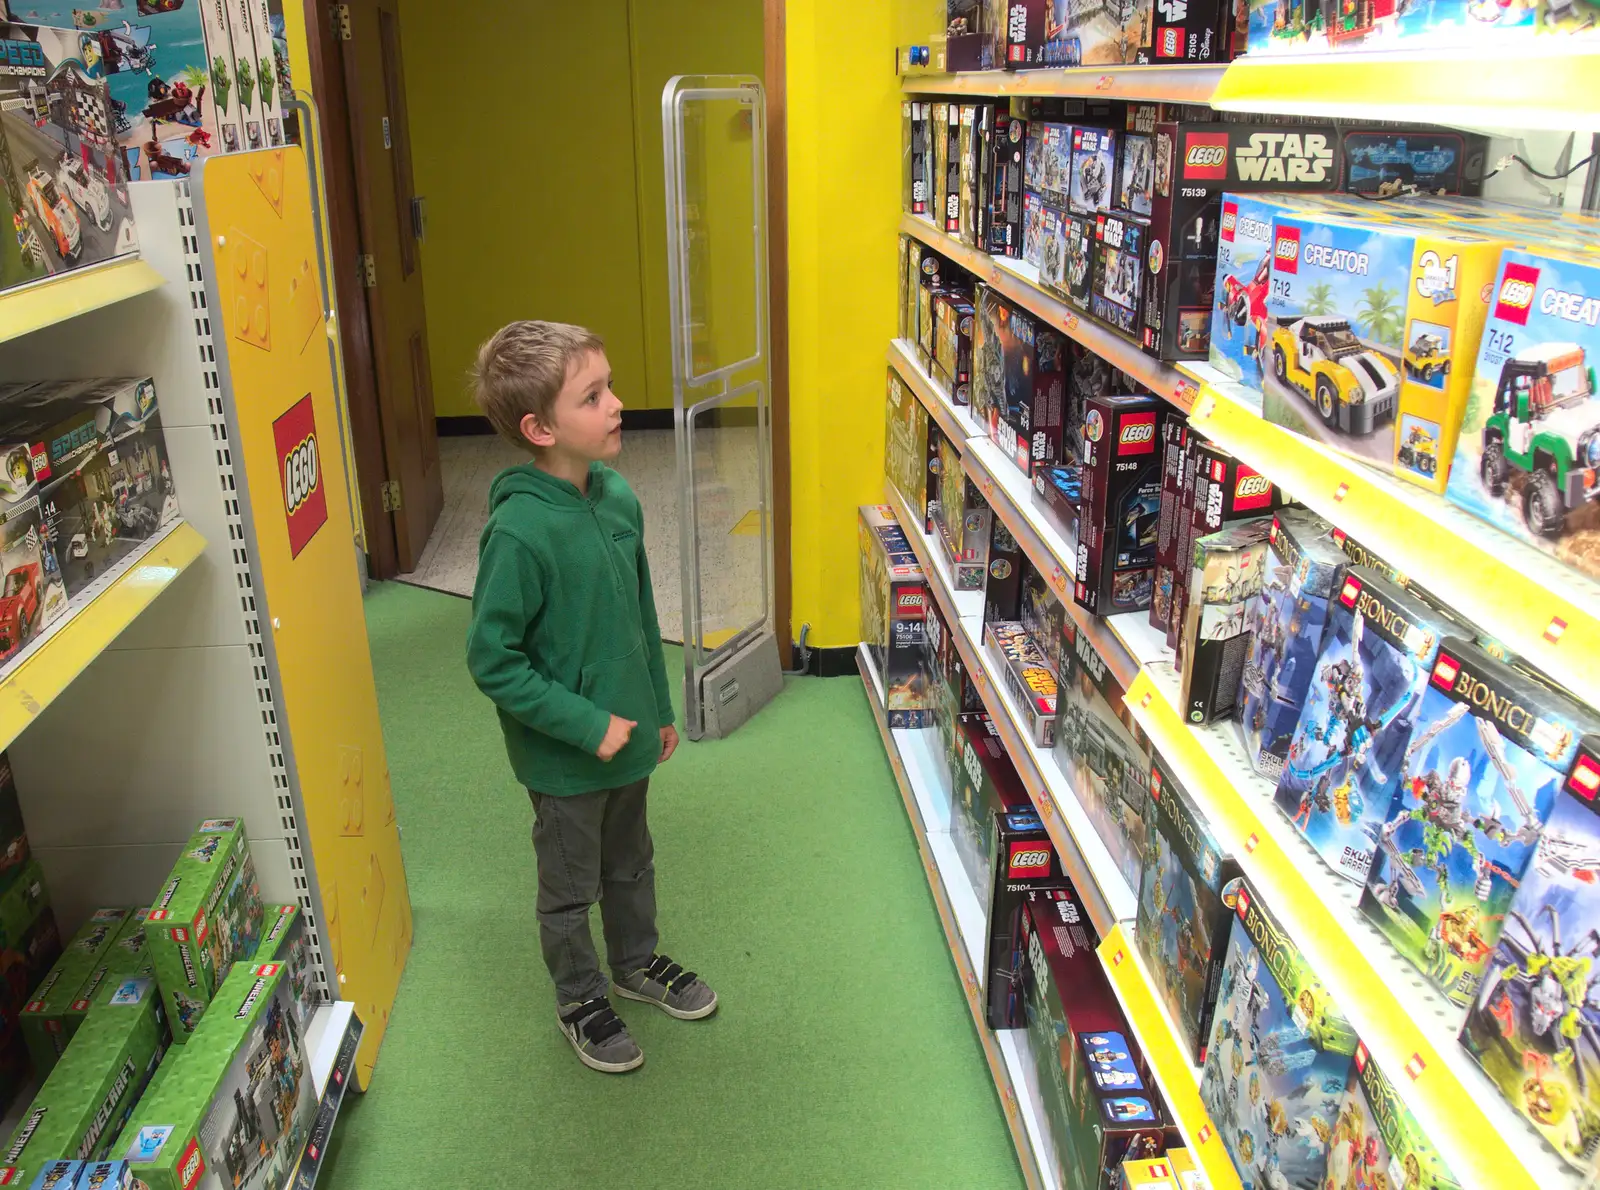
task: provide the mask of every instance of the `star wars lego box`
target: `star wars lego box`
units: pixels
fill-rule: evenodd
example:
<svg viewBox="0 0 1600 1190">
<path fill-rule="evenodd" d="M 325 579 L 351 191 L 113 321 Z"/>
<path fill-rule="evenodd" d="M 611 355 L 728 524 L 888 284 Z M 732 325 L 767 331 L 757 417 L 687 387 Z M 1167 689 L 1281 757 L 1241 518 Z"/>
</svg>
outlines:
<svg viewBox="0 0 1600 1190">
<path fill-rule="evenodd" d="M 1103 213 L 1095 217 L 1095 243 L 1093 248 L 1090 311 L 1097 321 L 1136 341 L 1140 337 L 1142 313 L 1145 301 L 1145 245 L 1149 226 L 1138 220 L 1111 213 Z"/>
<path fill-rule="evenodd" d="M 933 725 L 932 705 L 921 664 L 925 641 L 925 615 L 929 600 L 926 577 L 889 506 L 861 506 L 858 511 L 858 537 L 862 558 L 860 576 L 861 632 L 882 681 L 888 722 L 892 728 L 919 728 Z"/>
<path fill-rule="evenodd" d="M 58 559 L 47 538 L 39 500 L 35 496 L 6 510 L 0 523 L 0 574 L 5 575 L 0 593 L 0 664 L 14 657 L 51 624 L 66 614 L 68 598 Z"/>
<path fill-rule="evenodd" d="M 960 230 L 960 182 L 961 164 L 960 141 L 960 104 L 935 101 L 932 105 L 931 125 L 934 142 L 934 160 L 935 180 L 933 212 L 935 226 L 948 235 L 958 235 Z"/>
<path fill-rule="evenodd" d="M 1135 63 L 1142 47 L 1149 45 L 1152 26 L 1152 0 L 1138 0 L 1109 7 L 1073 3 L 1069 0 L 1011 0 L 1007 31 L 1006 65 L 1009 70 Z"/>
<path fill-rule="evenodd" d="M 989 847 L 990 824 L 994 816 L 1032 810 L 1032 803 L 993 723 L 987 714 L 961 714 L 958 723 L 954 770 L 955 782 L 951 834 L 958 856 L 979 900 L 991 896 L 994 884 Z"/>
<path fill-rule="evenodd" d="M 100 990 L 76 1037 L 55 1065 L 9 1141 L 4 1156 L 5 1164 L 34 1169 L 61 1153 L 81 1162 L 105 1159 L 167 1049 L 169 1034 L 157 984 L 147 967 L 141 971 L 124 973 Z"/>
<path fill-rule="evenodd" d="M 1054 206 L 1045 205 L 1041 210 L 1040 219 L 1038 271 L 1040 285 L 1047 291 L 1064 298 L 1068 297 L 1068 215 Z"/>
<path fill-rule="evenodd" d="M 1341 1188 L 1365 1180 L 1377 1186 L 1379 1177 L 1387 1178 L 1387 1185 L 1408 1190 L 1461 1190 L 1461 1184 L 1452 1174 L 1444 1158 L 1424 1133 L 1396 1087 L 1384 1074 L 1363 1043 L 1358 1043 L 1354 1056 L 1354 1067 L 1329 1143 L 1325 1185 Z"/>
<path fill-rule="evenodd" d="M 973 353 L 972 349 L 975 317 L 974 306 L 965 295 L 943 294 L 935 297 L 935 348 L 933 377 L 957 406 L 970 405 L 970 389 Z"/>
<path fill-rule="evenodd" d="M 1428 233 L 1405 226 L 1317 214 L 1275 216 L 1267 327 L 1269 360 L 1262 383 L 1264 418 L 1435 491 L 1442 491 L 1473 376 L 1455 361 L 1476 358 L 1504 240 L 1461 232 L 1443 222 Z"/>
<path fill-rule="evenodd" d="M 1094 614 L 1104 616 L 1147 608 L 1150 604 L 1161 487 L 1161 457 L 1157 447 L 1162 438 L 1162 425 L 1171 408 L 1149 396 L 1113 396 L 1092 398 L 1085 403 L 1082 443 L 1082 481 L 1074 590 L 1076 602 Z"/>
<path fill-rule="evenodd" d="M 935 464 L 938 458 L 938 427 L 931 421 L 926 408 L 893 369 L 888 369 L 886 419 L 885 472 L 889 481 L 904 499 L 912 516 L 917 518 L 916 530 L 926 533 L 934 530 L 934 507 L 938 494 Z"/>
<path fill-rule="evenodd" d="M 941 433 L 939 439 L 938 497 L 935 519 L 939 542 L 951 572 L 952 583 L 956 591 L 978 591 L 984 588 L 993 515 L 980 490 L 963 469 L 958 448 Z"/>
<path fill-rule="evenodd" d="M 992 290 L 985 290 L 980 300 L 979 339 L 975 348 L 977 379 L 973 391 L 983 394 L 974 400 L 974 412 L 981 415 L 990 438 L 1023 473 L 1031 477 L 1035 469 L 1053 464 L 1061 455 L 1065 389 L 1065 336 L 1000 299 Z"/>
<path fill-rule="evenodd" d="M 1058 1185 L 1082 1190 L 1115 1190 L 1122 1163 L 1130 1158 L 1153 1158 L 1181 1140 L 1119 1007 L 1096 951 L 1098 940 L 1081 903 L 1072 889 L 1030 893 L 1023 922 L 1028 968 L 1028 1027 L 1034 1067 L 1023 1074 L 1043 1110 L 1048 1153 L 1052 1158 Z"/>
<path fill-rule="evenodd" d="M 930 188 L 929 183 L 930 166 L 929 161 L 930 134 L 929 125 L 929 103 L 925 100 L 907 100 L 902 105 L 902 207 L 909 213 L 926 217 L 928 213 Z"/>
<path fill-rule="evenodd" d="M 41 1077 L 48 1074 L 64 1052 L 82 1018 L 69 1012 L 85 983 L 90 980 L 131 914 L 125 907 L 96 909 L 64 949 L 63 954 L 45 978 L 33 991 L 19 1014 L 19 1022 L 36 1070 Z"/>
<path fill-rule="evenodd" d="M 262 912 L 259 885 L 242 818 L 203 820 L 184 848 L 151 908 L 146 925 L 146 945 L 164 996 L 174 1040 L 183 1045 L 193 1034 L 212 997 L 234 963 L 253 955 L 260 935 Z"/>
<path fill-rule="evenodd" d="M 1234 522 L 1216 533 L 1196 538 L 1188 578 L 1189 593 L 1177 656 L 1181 679 L 1180 707 L 1187 720 L 1196 726 L 1235 716 L 1241 678 L 1251 650 L 1252 636 L 1248 621 L 1249 610 L 1261 594 L 1273 518 L 1264 516 Z"/>
<path fill-rule="evenodd" d="M 1124 700 L 1125 691 L 1086 633 L 1079 632 L 1069 619 L 1060 626 L 1059 695 L 1054 750 L 1058 764 L 1118 869 L 1131 888 L 1137 888 L 1148 845 L 1148 773 L 1151 747 Z"/>
<path fill-rule="evenodd" d="M 1277 216 L 1300 209 L 1293 200 L 1274 195 L 1237 194 L 1229 192 L 1222 195 L 1209 338 L 1209 362 L 1227 377 L 1259 392 L 1265 372 L 1272 366 L 1267 306 L 1272 264 L 1273 223 Z"/>
<path fill-rule="evenodd" d="M 1062 661 L 1062 635 L 1067 619 L 1065 610 L 1042 574 L 1030 565 L 1025 571 L 1019 603 L 1019 618 L 1029 637 L 1044 655 L 1047 664 L 1053 671 L 1060 672 Z"/>
<path fill-rule="evenodd" d="M 1379 829 L 1391 811 L 1423 690 L 1444 637 L 1455 629 L 1453 622 L 1417 597 L 1373 572 L 1349 566 L 1336 579 L 1313 677 L 1288 747 L 1276 794 L 1276 803 L 1338 876 L 1359 883 L 1369 878 Z"/>
<path fill-rule="evenodd" d="M 1140 879 L 1135 938 L 1158 995 L 1163 1001 L 1194 1064 L 1204 1066 L 1218 998 L 1233 908 L 1222 899 L 1223 889 L 1242 872 L 1218 841 L 1203 815 L 1173 775 L 1162 756 L 1152 754 L 1149 795 L 1149 845 Z"/>
<path fill-rule="evenodd" d="M 1027 124 L 1024 189 L 1036 195 L 1042 203 L 1061 209 L 1069 207 L 1073 165 L 1073 125 L 1045 120 L 1033 120 Z"/>
<path fill-rule="evenodd" d="M 1512 903 L 1536 858 L 1548 875 L 1562 840 L 1541 849 L 1540 837 L 1562 791 L 1590 788 L 1599 768 L 1588 737 L 1600 730 L 1600 716 L 1542 682 L 1489 657 L 1467 639 L 1446 639 L 1423 677 L 1424 685 L 1405 753 L 1390 762 L 1399 787 L 1387 814 L 1375 832 L 1376 854 L 1361 901 L 1361 910 L 1452 1004 L 1472 1005 L 1494 950 L 1504 933 Z"/>
<path fill-rule="evenodd" d="M 1230 1155 L 1244 1190 L 1271 1190 L 1279 1186 L 1321 1186 L 1328 1158 L 1324 1137 L 1332 1134 L 1353 1063 L 1357 1036 L 1299 948 L 1249 882 L 1240 877 L 1223 888 L 1223 901 L 1234 906 L 1220 988 L 1201 1083 L 1201 1098 Z"/>
<path fill-rule="evenodd" d="M 929 600 L 924 625 L 924 645 L 922 653 L 923 680 L 927 691 L 932 726 L 937 732 L 937 744 L 932 750 L 932 798 L 936 812 L 929 817 L 928 828 L 930 832 L 950 829 L 949 822 L 954 812 L 958 747 L 958 723 L 961 712 L 947 679 L 946 656 L 953 647 L 944 615 L 936 600 Z"/>
<path fill-rule="evenodd" d="M 286 970 L 282 962 L 238 964 L 223 985 L 199 1029 L 154 1092 L 146 1095 L 114 1145 L 113 1155 L 129 1162 L 146 1190 L 272 1190 L 284 1186 L 302 1152 L 316 1111 L 316 1099 L 302 1034 L 295 1022 Z"/>
<path fill-rule="evenodd" d="M 1512 897 L 1506 921 L 1486 967 L 1484 978 L 1460 1038 L 1511 1106 L 1525 1116 L 1563 1158 L 1579 1170 L 1591 1168 L 1598 1139 L 1590 1122 L 1600 1115 L 1600 1051 L 1587 1009 L 1595 980 L 1590 971 L 1597 912 L 1596 878 L 1600 876 L 1600 822 L 1596 818 L 1596 798 L 1600 791 L 1600 740 L 1582 740 L 1573 770 L 1557 796 L 1533 861 Z"/>
<path fill-rule="evenodd" d="M 1019 1029 L 1027 1027 L 1027 946 L 1022 930 L 1022 919 L 1030 892 L 1072 887 L 1037 812 L 1031 808 L 993 816 L 989 823 L 989 869 L 992 886 L 983 900 L 987 911 L 984 926 L 985 952 L 988 964 L 982 979 L 988 1024 L 991 1029 Z"/>
<path fill-rule="evenodd" d="M 1328 522 L 1302 508 L 1279 509 L 1273 520 L 1261 592 L 1247 610 L 1249 652 L 1238 683 L 1239 726 L 1244 749 L 1254 771 L 1275 784 L 1281 779 L 1292 736 L 1313 678 L 1335 581 L 1346 561 Z"/>
<path fill-rule="evenodd" d="M 1045 749 L 1053 745 L 1058 693 L 1057 678 L 1043 651 L 1021 623 L 992 622 L 984 628 L 985 645 L 997 663 L 1005 689 L 1019 715 L 1023 730 L 1035 745 Z"/>
<path fill-rule="evenodd" d="M 1600 263 L 1552 254 L 1509 249 L 1502 257 L 1447 487 L 1447 498 L 1492 525 L 1592 577 L 1600 577 L 1600 396 L 1595 380 L 1595 361 L 1600 339 Z"/>
<path fill-rule="evenodd" d="M 1064 464 L 1035 470 L 1033 481 L 1037 501 L 1044 509 L 1050 522 L 1069 542 L 1077 538 L 1081 497 L 1081 465 L 1074 458 Z"/>
<path fill-rule="evenodd" d="M 1021 226 L 1025 152 L 1029 121 L 1023 116 L 1012 113 L 1006 104 L 998 104 L 994 109 L 988 157 L 990 170 L 985 188 L 987 241 L 985 248 L 991 255 L 1017 258 L 1021 253 L 1022 233 Z"/>
<path fill-rule="evenodd" d="M 128 177 L 116 142 L 117 110 L 104 80 L 87 71 L 80 41 L 88 36 L 72 30 L 6 23 L 0 18 L 0 216 L 12 233 L 0 258 L 0 291 L 138 251 L 138 241 L 127 189 Z"/>
<path fill-rule="evenodd" d="M 1069 205 L 1074 214 L 1096 217 L 1111 211 L 1116 185 L 1116 173 L 1118 158 L 1118 132 L 1109 128 L 1075 125 L 1072 129 L 1071 174 Z"/>
<path fill-rule="evenodd" d="M 960 152 L 958 216 L 959 220 L 958 238 L 964 243 L 980 249 L 987 245 L 987 222 L 988 210 L 984 190 L 989 174 L 988 156 L 994 112 L 994 103 L 969 103 L 961 105 L 959 143 Z"/>
<path fill-rule="evenodd" d="M 1168 418 L 1162 424 L 1160 501 L 1157 528 L 1157 541 L 1152 579 L 1152 592 L 1148 621 L 1164 633 L 1170 624 L 1174 597 L 1175 561 L 1180 535 L 1179 531 L 1182 508 L 1183 473 L 1189 464 L 1190 432 L 1186 422 L 1177 418 Z"/>
</svg>

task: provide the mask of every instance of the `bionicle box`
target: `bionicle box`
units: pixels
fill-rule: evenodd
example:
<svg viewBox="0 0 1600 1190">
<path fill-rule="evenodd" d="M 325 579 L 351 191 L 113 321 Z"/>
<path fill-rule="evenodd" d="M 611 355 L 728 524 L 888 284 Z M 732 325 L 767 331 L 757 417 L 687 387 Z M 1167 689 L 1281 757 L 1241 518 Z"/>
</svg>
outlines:
<svg viewBox="0 0 1600 1190">
<path fill-rule="evenodd" d="M 1162 423 L 1160 504 L 1157 531 L 1157 540 L 1149 617 L 1150 624 L 1165 633 L 1170 626 L 1174 599 L 1175 561 L 1187 519 L 1182 498 L 1185 470 L 1191 465 L 1190 432 L 1186 422 L 1179 418 L 1168 418 Z M 1192 515 L 1192 504 L 1186 512 Z"/>
<path fill-rule="evenodd" d="M 966 474 L 962 466 L 958 447 L 941 433 L 939 439 L 938 501 L 935 520 L 939 538 L 951 571 L 953 587 L 958 591 L 976 591 L 984 588 L 993 515 L 976 484 Z"/>
<path fill-rule="evenodd" d="M 999 517 L 993 517 L 992 522 L 988 572 L 985 588 L 984 623 L 996 620 L 1018 620 L 1021 616 L 1021 600 L 1024 576 L 1032 567 L 1008 528 Z"/>
<path fill-rule="evenodd" d="M 1101 616 L 1147 608 L 1150 603 L 1161 485 L 1160 453 L 1157 448 L 1169 407 L 1151 397 L 1137 396 L 1094 397 L 1085 402 L 1082 442 L 1082 497 L 1080 503 L 1074 595 L 1078 604 Z"/>
<path fill-rule="evenodd" d="M 238 964 L 223 985 L 211 1010 L 160 1086 L 143 1098 L 114 1146 L 113 1155 L 129 1162 L 146 1190 L 231 1187 L 235 1190 L 269 1190 L 285 1185 L 303 1149 L 316 1109 L 316 1098 L 301 1032 L 295 1022 L 286 970 L 282 962 Z"/>
<path fill-rule="evenodd" d="M 956 405 L 969 406 L 975 312 L 972 303 L 965 295 L 941 294 L 935 298 L 935 347 L 933 376 Z"/>
<path fill-rule="evenodd" d="M 1151 210 L 1145 245 L 1145 294 L 1138 340 L 1146 353 L 1165 360 L 1204 359 L 1208 357 L 1222 193 L 1266 192 L 1301 193 L 1332 190 L 1340 183 L 1339 134 L 1334 124 L 1279 125 L 1269 122 L 1167 121 L 1150 124 L 1131 106 L 1127 125 L 1151 136 L 1154 165 Z"/>
<path fill-rule="evenodd" d="M 127 908 L 102 908 L 94 911 L 66 947 L 60 958 L 43 981 L 33 990 L 18 1016 L 21 1031 L 30 1051 L 36 1072 L 42 1077 L 50 1072 L 67 1046 L 82 1017 L 76 1014 L 69 1020 L 69 1011 L 85 983 L 91 978 L 130 915 Z"/>
<path fill-rule="evenodd" d="M 1280 509 L 1273 521 L 1261 592 L 1247 610 L 1247 628 L 1250 634 L 1249 652 L 1238 685 L 1239 724 L 1244 748 L 1253 770 L 1275 784 L 1281 779 L 1291 739 L 1315 671 L 1334 585 L 1346 558 L 1331 536 L 1331 524 L 1301 508 Z"/>
<path fill-rule="evenodd" d="M 0 591 L 0 661 L 7 660 L 25 648 L 43 629 L 67 613 L 67 593 L 56 555 L 47 538 L 37 496 L 6 511 L 0 526 L 0 572 L 5 586 Z"/>
<path fill-rule="evenodd" d="M 894 370 L 889 369 L 887 383 L 886 476 L 905 501 L 912 515 L 918 519 L 917 530 L 926 533 L 934 530 L 934 503 L 937 499 L 937 479 L 932 465 L 938 456 L 937 425 L 929 418 L 927 410 Z"/>
<path fill-rule="evenodd" d="M 1137 888 L 1148 842 L 1147 785 L 1151 748 L 1124 700 L 1125 691 L 1087 635 L 1067 619 L 1060 629 L 1060 690 L 1054 749 L 1058 763 L 1095 829 L 1130 888 Z"/>
<path fill-rule="evenodd" d="M 1112 207 L 1115 189 L 1117 158 L 1117 133 L 1110 129 L 1075 125 L 1072 129 L 1071 180 L 1069 203 L 1073 213 L 1093 217 L 1108 212 Z"/>
<path fill-rule="evenodd" d="M 1430 234 L 1405 226 L 1335 217 L 1280 213 L 1275 219 L 1268 311 L 1268 360 L 1262 386 L 1264 418 L 1441 492 L 1473 376 L 1455 361 L 1476 358 L 1503 241 L 1458 231 L 1443 222 Z"/>
<path fill-rule="evenodd" d="M 1137 341 L 1140 337 L 1142 309 L 1145 298 L 1145 243 L 1149 226 L 1140 220 L 1102 212 L 1095 220 L 1090 311 L 1098 321 Z"/>
<path fill-rule="evenodd" d="M 280 961 L 286 965 L 296 1022 L 303 1036 L 318 1001 L 311 966 L 311 953 L 304 915 L 297 904 L 281 904 L 264 906 L 262 935 L 254 957 L 257 962 Z"/>
<path fill-rule="evenodd" d="M 1468 640 L 1454 637 L 1443 642 L 1429 671 L 1405 754 L 1390 762 L 1399 787 L 1387 816 L 1375 832 L 1377 852 L 1360 907 L 1417 969 L 1454 1004 L 1472 1005 L 1506 923 L 1511 904 L 1536 857 L 1548 866 L 1561 843 L 1540 849 L 1540 836 L 1561 792 L 1593 779 L 1597 762 L 1583 739 L 1600 728 L 1600 716 L 1539 681 L 1489 657 Z"/>
<path fill-rule="evenodd" d="M 994 816 L 1029 811 L 1033 806 L 988 714 L 960 715 L 956 740 L 955 787 L 951 825 L 952 842 L 979 899 L 989 896 L 994 888 L 989 847 L 990 824 Z"/>
<path fill-rule="evenodd" d="M 216 990 L 234 962 L 252 955 L 256 947 L 262 920 L 260 889 L 242 818 L 203 820 L 187 843 L 152 906 L 146 924 L 146 946 L 165 1000 L 174 1040 L 182 1045 L 190 1039 Z"/>
<path fill-rule="evenodd" d="M 1006 68 L 1017 69 L 1121 64 L 1136 62 L 1141 48 L 1149 46 L 1152 23 L 1152 0 L 1138 0 L 1114 6 L 1082 5 L 1069 0 L 1011 0 L 1007 32 Z"/>
<path fill-rule="evenodd" d="M 986 250 L 996 256 L 1019 257 L 1021 252 L 1021 226 L 1025 143 L 1029 131 L 1026 118 L 1011 113 L 1005 104 L 995 106 L 989 149 L 990 174 L 985 188 L 987 241 Z"/>
<path fill-rule="evenodd" d="M 105 1159 L 167 1049 L 170 1035 L 154 975 L 148 970 L 124 972 L 100 990 L 78 1033 L 54 1066 L 10 1140 L 4 1155 L 4 1164 L 35 1168 L 60 1153 L 82 1161 Z"/>
<path fill-rule="evenodd" d="M 1241 873 L 1237 864 L 1217 842 L 1208 823 L 1157 752 L 1150 768 L 1149 843 L 1140 883 L 1135 938 L 1158 995 L 1163 1000 L 1195 1065 L 1204 1066 L 1220 986 L 1232 908 L 1222 900 L 1223 889 Z"/>
<path fill-rule="evenodd" d="M 1246 880 L 1239 878 L 1224 887 L 1222 897 L 1235 911 L 1201 1084 L 1201 1098 L 1230 1155 L 1244 1190 L 1272 1190 L 1284 1186 L 1320 1186 L 1328 1156 L 1322 1137 L 1332 1134 L 1353 1062 L 1356 1034 L 1298 947 Z"/>
<path fill-rule="evenodd" d="M 87 73 L 78 32 L 0 21 L 0 155 L 0 218 L 7 227 L 6 248 L 0 255 L 0 291 L 69 270 L 92 265 L 138 250 L 138 242 L 127 190 L 128 177 L 117 144 L 117 111 L 104 81 Z"/>
<path fill-rule="evenodd" d="M 1591 577 L 1600 577 L 1600 393 L 1594 380 L 1600 333 L 1600 264 L 1550 254 L 1508 249 L 1501 262 L 1446 491 L 1450 501 Z"/>
<path fill-rule="evenodd" d="M 1595 881 L 1600 875 L 1600 831 L 1595 798 L 1600 789 L 1599 740 L 1581 741 L 1577 761 L 1558 795 L 1534 857 L 1514 895 L 1461 1039 L 1510 1104 L 1522 1113 L 1560 1155 L 1577 1168 L 1588 1169 L 1596 1152 L 1600 1102 L 1600 1053 L 1589 1005 L 1596 979 L 1592 972 L 1597 903 Z"/>
<path fill-rule="evenodd" d="M 1359 883 L 1369 878 L 1379 833 L 1395 799 L 1404 755 L 1412 739 L 1419 703 L 1441 643 L 1455 625 L 1423 601 L 1374 572 L 1348 566 L 1335 581 L 1314 674 L 1289 743 L 1275 802 L 1338 876 Z"/>
<path fill-rule="evenodd" d="M 1250 652 L 1249 608 L 1259 597 L 1264 579 L 1272 519 L 1265 516 L 1234 522 L 1216 533 L 1196 538 L 1188 576 L 1189 594 L 1177 656 L 1182 682 L 1180 707 L 1190 724 L 1203 725 L 1235 715 L 1241 678 Z"/>
<path fill-rule="evenodd" d="M 1443 1157 L 1426 1136 L 1401 1095 L 1372 1058 L 1364 1044 L 1358 1043 L 1354 1056 L 1354 1068 L 1329 1141 L 1325 1187 L 1337 1190 L 1366 1181 L 1377 1186 L 1379 1177 L 1387 1179 L 1386 1185 L 1407 1190 L 1460 1190 L 1461 1184 L 1454 1178 Z"/>
<path fill-rule="evenodd" d="M 1020 622 L 993 622 L 984 627 L 985 644 L 1000 667 L 1003 685 L 1019 714 L 1024 731 L 1036 746 L 1047 748 L 1053 745 L 1058 694 L 1057 678 L 1043 651 Z"/>
<path fill-rule="evenodd" d="M 1036 469 L 1054 464 L 1061 457 L 1066 381 L 1066 336 L 1053 328 L 1004 303 L 986 330 L 995 332 L 1004 402 L 995 401 L 986 408 L 989 437 L 1025 475 L 1031 476 Z"/>
<path fill-rule="evenodd" d="M 1214 298 L 1209 337 L 1209 362 L 1226 376 L 1258 391 L 1271 359 L 1267 304 L 1272 262 L 1273 225 L 1276 216 L 1299 209 L 1293 202 L 1275 196 L 1227 193 L 1222 196 L 1213 292 Z"/>
<path fill-rule="evenodd" d="M 861 632 L 881 679 L 888 721 L 894 729 L 933 726 L 933 704 L 926 686 L 922 660 L 925 643 L 925 614 L 929 600 L 926 578 L 891 508 L 883 505 L 858 508 L 858 540 L 862 557 L 860 576 Z"/>
<path fill-rule="evenodd" d="M 1037 813 L 1032 808 L 993 816 L 989 825 L 989 868 L 993 885 L 984 899 L 987 911 L 985 932 L 987 965 L 983 976 L 987 1023 L 992 1029 L 1021 1028 L 1027 1025 L 1026 992 L 1027 954 L 1022 924 L 1027 898 L 1032 892 L 1070 887 L 1052 843 Z"/>
<path fill-rule="evenodd" d="M 1043 1110 L 1048 1154 L 1053 1157 L 1057 1185 L 1085 1190 L 1113 1190 L 1121 1163 L 1132 1158 L 1153 1158 L 1181 1140 L 1116 1000 L 1095 950 L 1099 941 L 1075 892 L 1064 889 L 1030 893 L 1023 924 L 1028 967 L 1028 1026 L 1034 1067 L 1023 1074 Z"/>
</svg>

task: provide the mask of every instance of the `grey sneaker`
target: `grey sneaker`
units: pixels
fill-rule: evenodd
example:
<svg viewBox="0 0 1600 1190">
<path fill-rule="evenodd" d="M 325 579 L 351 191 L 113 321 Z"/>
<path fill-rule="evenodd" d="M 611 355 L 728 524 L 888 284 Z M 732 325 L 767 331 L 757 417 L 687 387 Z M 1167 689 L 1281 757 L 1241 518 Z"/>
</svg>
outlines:
<svg viewBox="0 0 1600 1190">
<path fill-rule="evenodd" d="M 716 993 L 693 972 L 685 970 L 666 956 L 656 954 L 648 966 L 613 979 L 613 989 L 620 996 L 656 1005 L 673 1017 L 684 1020 L 702 1019 L 716 1011 L 718 1004 Z"/>
<path fill-rule="evenodd" d="M 562 1005 L 558 1015 L 560 1027 L 582 1062 L 592 1069 L 607 1073 L 622 1073 L 638 1068 L 644 1061 L 644 1054 L 630 1035 L 623 1021 L 614 1013 L 608 1000 L 602 997 L 580 1003 Z"/>
</svg>

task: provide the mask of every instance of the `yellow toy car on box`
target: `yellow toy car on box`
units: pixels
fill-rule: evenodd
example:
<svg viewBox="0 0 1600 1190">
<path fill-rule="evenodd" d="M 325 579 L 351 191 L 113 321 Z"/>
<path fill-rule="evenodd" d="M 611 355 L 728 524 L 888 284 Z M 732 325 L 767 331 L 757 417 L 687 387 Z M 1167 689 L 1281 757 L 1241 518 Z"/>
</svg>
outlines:
<svg viewBox="0 0 1600 1190">
<path fill-rule="evenodd" d="M 1422 332 L 1407 346 L 1403 363 L 1407 376 L 1429 383 L 1437 376 L 1449 375 L 1451 360 L 1445 352 L 1442 335 L 1430 332 Z"/>
<path fill-rule="evenodd" d="M 1280 321 L 1273 330 L 1273 375 L 1281 386 L 1290 387 L 1309 400 L 1323 423 L 1346 434 L 1368 435 L 1394 418 L 1399 379 L 1391 359 L 1361 343 L 1347 318 L 1308 316 Z"/>
</svg>

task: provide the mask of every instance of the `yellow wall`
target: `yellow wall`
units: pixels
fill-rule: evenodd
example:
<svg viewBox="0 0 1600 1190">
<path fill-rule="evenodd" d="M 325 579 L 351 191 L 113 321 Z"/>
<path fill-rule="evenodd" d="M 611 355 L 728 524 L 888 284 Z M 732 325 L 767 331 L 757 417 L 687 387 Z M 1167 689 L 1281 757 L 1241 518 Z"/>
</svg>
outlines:
<svg viewBox="0 0 1600 1190">
<path fill-rule="evenodd" d="M 787 8 L 787 65 L 789 201 L 790 411 L 792 494 L 793 627 L 810 622 L 812 646 L 839 647 L 859 642 L 856 507 L 883 501 L 886 349 L 895 332 L 896 258 L 899 195 L 900 92 L 893 68 L 893 47 L 927 33 L 926 2 L 919 22 L 915 4 L 900 0 L 852 5 L 842 27 L 838 5 L 817 0 L 789 0 Z"/>
<path fill-rule="evenodd" d="M 481 0 L 456 10 L 442 33 L 435 4 L 401 0 L 407 55 L 407 90 L 417 189 L 429 202 L 429 223 L 423 258 L 436 411 L 441 416 L 475 413 L 463 379 L 478 344 L 503 323 L 518 318 L 549 318 L 589 325 L 605 336 L 619 394 L 632 407 L 671 407 L 659 94 L 670 75 L 713 71 L 759 73 L 762 43 L 761 0 L 583 0 Z"/>
</svg>

